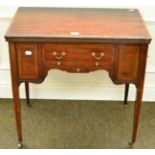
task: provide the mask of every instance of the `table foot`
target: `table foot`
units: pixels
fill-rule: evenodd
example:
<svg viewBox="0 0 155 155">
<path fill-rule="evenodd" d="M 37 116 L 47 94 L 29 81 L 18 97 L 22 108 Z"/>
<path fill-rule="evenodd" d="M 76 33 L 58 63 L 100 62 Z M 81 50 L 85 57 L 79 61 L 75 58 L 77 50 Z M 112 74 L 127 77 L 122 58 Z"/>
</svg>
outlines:
<svg viewBox="0 0 155 155">
<path fill-rule="evenodd" d="M 29 107 L 32 107 L 32 104 L 31 103 L 27 103 L 28 108 Z"/>
<path fill-rule="evenodd" d="M 130 141 L 127 143 L 131 146 L 135 145 L 134 144 L 134 142 Z"/>
<path fill-rule="evenodd" d="M 127 108 L 127 105 L 124 105 L 120 108 L 125 109 Z"/>
<path fill-rule="evenodd" d="M 123 105 L 123 109 L 126 109 L 127 107 L 127 105 Z"/>
<path fill-rule="evenodd" d="M 18 144 L 18 148 L 21 149 L 23 145 L 22 146 L 22 142 L 19 142 Z"/>
</svg>

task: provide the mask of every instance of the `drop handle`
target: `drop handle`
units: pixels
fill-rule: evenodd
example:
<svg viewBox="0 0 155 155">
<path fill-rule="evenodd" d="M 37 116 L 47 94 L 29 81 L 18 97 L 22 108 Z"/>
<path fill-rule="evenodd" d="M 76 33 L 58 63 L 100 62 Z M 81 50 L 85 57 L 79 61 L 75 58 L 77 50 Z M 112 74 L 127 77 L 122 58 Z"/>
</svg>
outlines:
<svg viewBox="0 0 155 155">
<path fill-rule="evenodd" d="M 55 58 L 60 60 L 60 59 L 64 58 L 62 57 L 65 56 L 67 54 L 65 52 L 61 52 L 59 55 L 56 51 L 53 51 L 52 53 L 54 57 L 55 55 Z"/>
<path fill-rule="evenodd" d="M 105 54 L 102 52 L 97 56 L 98 55 L 94 52 L 91 53 L 91 54 L 95 59 L 99 60 L 103 58 Z"/>
</svg>

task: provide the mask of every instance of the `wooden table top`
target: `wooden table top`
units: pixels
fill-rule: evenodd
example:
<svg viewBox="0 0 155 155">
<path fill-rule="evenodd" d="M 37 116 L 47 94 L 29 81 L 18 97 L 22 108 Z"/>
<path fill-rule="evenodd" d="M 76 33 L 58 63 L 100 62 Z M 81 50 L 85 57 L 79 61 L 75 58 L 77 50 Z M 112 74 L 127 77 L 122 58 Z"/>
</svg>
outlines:
<svg viewBox="0 0 155 155">
<path fill-rule="evenodd" d="M 131 39 L 144 40 L 145 42 L 149 42 L 151 38 L 146 28 L 142 18 L 138 10 L 126 9 L 104 9 L 82 8 L 38 8 L 20 7 L 17 11 L 15 16 L 5 36 L 6 39 L 13 38 L 83 38 L 108 39 L 106 38 L 113 39 L 126 39 L 130 40 Z"/>
</svg>

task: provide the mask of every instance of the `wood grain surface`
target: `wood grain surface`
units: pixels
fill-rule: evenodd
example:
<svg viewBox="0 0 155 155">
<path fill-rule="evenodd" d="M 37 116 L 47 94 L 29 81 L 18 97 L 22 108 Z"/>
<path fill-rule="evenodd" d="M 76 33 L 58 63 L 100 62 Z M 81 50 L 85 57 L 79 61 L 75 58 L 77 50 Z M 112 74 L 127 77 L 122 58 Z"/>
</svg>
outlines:
<svg viewBox="0 0 155 155">
<path fill-rule="evenodd" d="M 127 39 L 136 39 L 148 41 L 150 40 L 150 36 L 140 15 L 138 10 L 124 9 L 95 9 L 91 8 L 84 9 L 80 8 L 27 8 L 22 7 L 18 9 L 16 14 L 13 20 L 11 25 L 6 34 L 6 39 L 12 37 L 19 38 L 17 37 L 27 38 L 31 37 L 46 38 L 91 38 L 109 39 L 107 38 L 114 39 L 120 39 L 118 38 Z"/>
</svg>

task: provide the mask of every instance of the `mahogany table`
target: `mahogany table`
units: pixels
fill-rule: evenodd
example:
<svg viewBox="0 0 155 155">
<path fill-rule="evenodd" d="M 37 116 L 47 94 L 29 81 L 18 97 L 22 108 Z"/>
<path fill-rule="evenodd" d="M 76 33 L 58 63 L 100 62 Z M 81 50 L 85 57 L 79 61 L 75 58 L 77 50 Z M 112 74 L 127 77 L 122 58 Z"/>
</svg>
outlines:
<svg viewBox="0 0 155 155">
<path fill-rule="evenodd" d="M 38 83 L 43 82 L 47 74 L 50 69 L 57 69 L 73 73 L 86 73 L 99 70 L 106 70 L 114 84 L 125 84 L 126 86 L 124 103 L 126 104 L 129 84 L 134 84 L 136 88 L 136 95 L 131 143 L 132 145 L 136 140 L 137 129 L 138 125 L 143 91 L 148 45 L 151 40 L 151 38 L 147 30 L 138 10 L 134 9 L 106 9 L 64 8 L 19 8 L 5 36 L 5 37 L 9 44 L 10 57 L 12 84 L 14 104 L 19 145 L 20 148 L 22 144 L 21 109 L 20 110 L 19 87 L 24 81 L 26 90 L 27 102 L 29 104 L 29 82 Z"/>
</svg>

